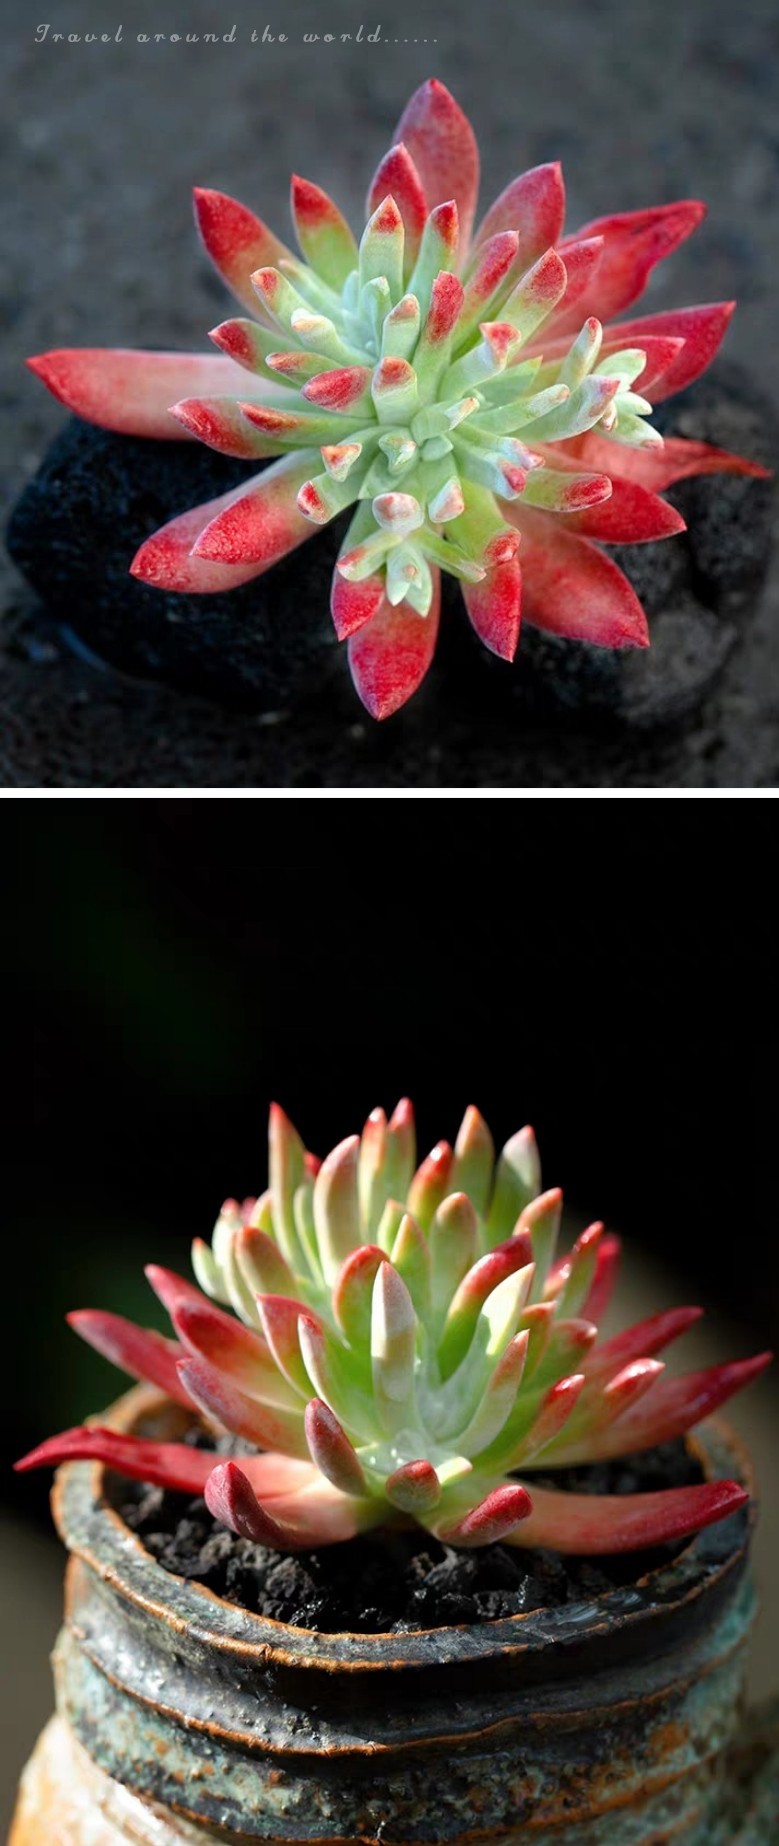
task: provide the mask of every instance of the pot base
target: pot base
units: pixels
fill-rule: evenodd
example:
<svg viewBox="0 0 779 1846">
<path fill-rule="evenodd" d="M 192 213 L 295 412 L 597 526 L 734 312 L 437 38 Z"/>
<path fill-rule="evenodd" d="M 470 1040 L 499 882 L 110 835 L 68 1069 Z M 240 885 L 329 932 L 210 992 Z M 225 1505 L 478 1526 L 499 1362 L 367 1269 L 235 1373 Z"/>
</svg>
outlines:
<svg viewBox="0 0 779 1846">
<path fill-rule="evenodd" d="M 23 1775 L 8 1846 L 142 1846 L 216 1846 L 227 1837 L 196 1826 L 137 1796 L 98 1768 L 61 1718 L 54 1716 L 44 1730 Z M 658 1843 L 674 1841 L 674 1846 L 763 1846 L 779 1836 L 779 1701 L 771 1707 L 749 1718 L 728 1757 L 725 1778 L 711 1803 L 711 1769 L 706 1810 L 679 1834 L 673 1827 L 654 1836 Z"/>
</svg>

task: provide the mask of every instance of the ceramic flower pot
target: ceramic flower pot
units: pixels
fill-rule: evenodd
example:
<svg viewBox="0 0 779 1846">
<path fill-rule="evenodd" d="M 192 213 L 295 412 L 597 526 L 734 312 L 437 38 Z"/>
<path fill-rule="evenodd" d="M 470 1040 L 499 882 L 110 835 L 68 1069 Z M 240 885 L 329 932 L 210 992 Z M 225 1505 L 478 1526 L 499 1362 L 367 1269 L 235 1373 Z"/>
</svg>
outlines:
<svg viewBox="0 0 779 1846">
<path fill-rule="evenodd" d="M 456 1846 L 482 1838 L 549 1846 L 699 1846 L 735 1836 L 721 1833 L 728 1751 L 741 1721 L 747 1638 L 755 1604 L 748 1558 L 753 1505 L 698 1533 L 675 1558 L 637 1582 L 588 1601 L 471 1626 L 382 1635 L 318 1634 L 259 1617 L 167 1572 L 148 1554 L 114 1508 L 115 1479 L 100 1465 L 81 1462 L 60 1469 L 53 1495 L 56 1523 L 69 1552 L 65 1621 L 54 1654 L 57 1709 L 25 1772 L 10 1846 L 88 1846 L 222 1839 L 284 1843 L 419 1842 Z M 109 1416 L 122 1432 L 175 1433 L 186 1414 L 145 1386 L 122 1397 Z M 749 1465 L 724 1426 L 710 1423 L 691 1441 L 707 1475 L 749 1479 Z"/>
</svg>

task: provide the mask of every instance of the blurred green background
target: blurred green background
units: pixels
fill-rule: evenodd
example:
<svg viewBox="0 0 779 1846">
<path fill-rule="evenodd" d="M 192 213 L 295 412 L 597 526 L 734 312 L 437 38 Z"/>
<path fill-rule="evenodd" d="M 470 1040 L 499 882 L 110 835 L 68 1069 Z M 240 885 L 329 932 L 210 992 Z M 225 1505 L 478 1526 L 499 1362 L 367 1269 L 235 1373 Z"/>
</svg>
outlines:
<svg viewBox="0 0 779 1846">
<path fill-rule="evenodd" d="M 48 1477 L 12 1475 L 9 1463 L 30 1445 L 98 1408 L 116 1394 L 119 1376 L 64 1327 L 68 1308 L 101 1304 L 161 1326 L 160 1311 L 141 1274 L 148 1259 L 186 1268 L 192 1235 L 208 1235 L 223 1196 L 256 1192 L 264 1185 L 266 1105 L 274 1094 L 320 1153 L 406 1091 L 416 1098 L 421 1149 L 455 1132 L 465 1103 L 476 1100 L 500 1138 L 529 1118 L 539 1135 L 547 1183 L 562 1183 L 574 1218 L 603 1216 L 628 1243 L 621 1319 L 679 1299 L 703 1301 L 712 1314 L 683 1357 L 692 1362 L 748 1352 L 776 1337 L 779 1256 L 773 1216 L 775 933 L 765 856 L 704 809 L 692 840 L 667 807 L 644 814 L 587 805 L 419 804 L 66 800 L 4 807 L 6 1018 L 19 1025 L 19 1050 L 8 1053 L 19 1117 L 7 1105 L 6 1296 L 2 1591 L 10 1668 L 3 1701 L 5 1802 L 50 1700 L 47 1654 L 58 1621 L 62 1562 L 48 1523 Z M 764 1462 L 765 1558 L 779 1535 L 775 1475 L 776 1387 L 769 1375 L 735 1415 Z M 779 1626 L 769 1595 L 762 1631 L 762 1681 L 772 1678 Z"/>
</svg>

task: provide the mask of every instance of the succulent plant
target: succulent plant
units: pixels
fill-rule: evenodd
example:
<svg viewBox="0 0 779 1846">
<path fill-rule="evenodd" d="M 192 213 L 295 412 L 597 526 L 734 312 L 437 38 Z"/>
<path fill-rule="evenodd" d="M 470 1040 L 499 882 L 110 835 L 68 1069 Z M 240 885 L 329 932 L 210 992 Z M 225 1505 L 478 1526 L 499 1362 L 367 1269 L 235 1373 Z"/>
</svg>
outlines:
<svg viewBox="0 0 779 1846">
<path fill-rule="evenodd" d="M 302 261 L 244 206 L 213 190 L 195 191 L 196 218 L 208 253 L 251 317 L 227 320 L 210 333 L 219 355 L 94 350 L 51 351 L 28 362 L 53 392 L 79 414 L 113 430 L 154 437 L 193 436 L 228 455 L 271 464 L 232 491 L 180 514 L 145 541 L 130 566 L 134 576 L 169 591 L 220 592 L 254 578 L 346 508 L 356 507 L 334 570 L 331 608 L 338 637 L 347 640 L 352 676 L 367 710 L 383 719 L 408 700 L 431 664 L 439 622 L 441 569 L 459 578 L 470 621 L 487 648 L 510 661 L 517 647 L 521 614 L 539 628 L 611 647 L 648 644 L 646 617 L 631 584 L 601 545 L 659 539 L 682 531 L 685 523 L 661 491 L 685 476 L 719 470 L 762 475 L 763 468 L 700 442 L 663 438 L 646 422 L 653 405 L 699 376 L 718 349 L 734 304 L 722 302 L 608 324 L 640 297 L 653 267 L 696 229 L 705 208 L 694 199 L 598 219 L 565 237 L 563 176 L 557 163 L 535 167 L 509 184 L 471 235 L 480 173 L 471 124 L 442 84 L 430 80 L 412 97 L 368 191 L 368 223 L 358 245 L 339 209 L 315 183 L 292 179 L 292 214 Z"/>
<path fill-rule="evenodd" d="M 728 1514 L 747 1497 L 738 1482 L 722 1481 L 635 1495 L 592 1495 L 533 1488 L 532 1472 L 625 1455 L 681 1435 L 762 1370 L 769 1354 L 666 1380 L 657 1353 L 699 1318 L 698 1307 L 665 1311 L 602 1342 L 597 1329 L 613 1288 L 619 1241 L 593 1223 L 563 1256 L 556 1252 L 562 1200 L 559 1190 L 543 1191 L 533 1130 L 523 1128 L 496 1157 L 489 1129 L 476 1108 L 468 1108 L 453 1148 L 441 1141 L 416 1168 L 413 1110 L 403 1099 L 390 1118 L 374 1110 L 362 1134 L 342 1141 L 321 1163 L 310 1154 L 281 1108 L 270 1110 L 270 1189 L 257 1199 L 224 1204 L 209 1245 L 196 1239 L 192 1263 L 201 1286 L 154 1266 L 146 1274 L 171 1316 L 176 1342 L 106 1312 L 87 1310 L 69 1316 L 72 1327 L 105 1356 L 203 1417 L 209 1429 L 243 1438 L 250 1451 L 231 1461 L 187 1444 L 124 1436 L 99 1426 L 73 1429 L 44 1443 L 16 1465 L 23 1468 L 94 1456 L 127 1476 L 204 1495 L 213 1516 L 243 1536 L 286 1551 L 335 1542 L 381 1524 L 416 1522 L 455 1547 L 502 1541 L 579 1553 L 627 1551 L 684 1535 Z"/>
</svg>

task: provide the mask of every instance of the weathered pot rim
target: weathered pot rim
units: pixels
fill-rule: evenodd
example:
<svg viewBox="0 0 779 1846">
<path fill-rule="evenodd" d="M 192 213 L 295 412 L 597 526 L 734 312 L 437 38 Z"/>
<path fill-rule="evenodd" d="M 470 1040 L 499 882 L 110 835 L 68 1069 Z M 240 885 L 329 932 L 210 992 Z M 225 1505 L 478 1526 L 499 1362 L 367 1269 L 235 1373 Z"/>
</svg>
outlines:
<svg viewBox="0 0 779 1846">
<path fill-rule="evenodd" d="M 117 1512 L 106 1491 L 106 1477 L 113 1472 L 103 1462 L 69 1462 L 58 1469 L 52 1491 L 52 1511 L 57 1530 L 66 1547 L 124 1599 L 220 1651 L 285 1666 L 364 1672 L 380 1672 L 449 1661 L 521 1654 L 581 1635 L 618 1617 L 621 1625 L 638 1626 L 662 1610 L 668 1612 L 694 1601 L 746 1551 L 756 1515 L 754 1471 L 748 1453 L 725 1420 L 711 1418 L 687 1441 L 708 1478 L 735 1477 L 749 1489 L 750 1503 L 726 1519 L 695 1534 L 676 1557 L 635 1582 L 562 1607 L 399 1634 L 314 1631 L 254 1613 L 162 1567 Z M 153 1387 L 138 1384 L 91 1422 L 128 1434 L 150 1420 L 181 1415 L 179 1408 Z M 170 1608 L 172 1585 L 184 1615 Z M 731 1544 L 724 1543 L 723 1528 L 730 1528 Z M 208 1615 L 219 1618 L 220 1627 L 209 1625 Z M 144 1580 L 141 1588 L 132 1579 L 140 1573 Z"/>
</svg>

